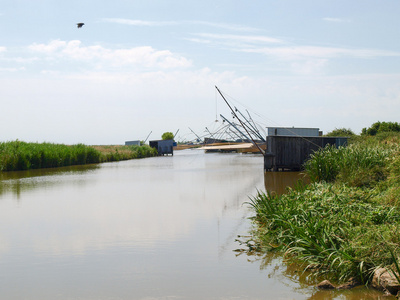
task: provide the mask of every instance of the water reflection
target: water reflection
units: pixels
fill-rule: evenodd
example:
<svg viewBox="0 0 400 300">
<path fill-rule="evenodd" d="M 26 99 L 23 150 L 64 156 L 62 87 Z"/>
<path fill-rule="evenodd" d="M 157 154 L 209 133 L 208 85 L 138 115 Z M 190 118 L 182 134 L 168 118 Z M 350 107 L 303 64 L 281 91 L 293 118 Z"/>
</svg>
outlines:
<svg viewBox="0 0 400 300">
<path fill-rule="evenodd" d="M 298 181 L 302 181 L 305 183 L 309 182 L 309 181 L 305 174 L 301 172 L 264 172 L 264 179 L 265 189 L 270 192 L 280 195 L 286 193 L 289 187 L 294 188 Z"/>
<path fill-rule="evenodd" d="M 341 289 L 337 290 L 320 290 L 312 287 L 325 279 L 313 276 L 312 272 L 304 272 L 299 269 L 299 265 L 295 263 L 290 263 L 284 259 L 280 253 L 274 252 L 262 253 L 243 251 L 236 255 L 238 256 L 246 254 L 248 262 L 259 265 L 261 270 L 266 271 L 266 276 L 270 279 L 278 280 L 282 285 L 280 288 L 284 287 L 288 290 L 295 291 L 300 294 L 305 294 L 303 299 L 312 300 L 396 300 L 395 296 L 386 295 L 379 291 L 362 285 L 348 290 Z"/>
<path fill-rule="evenodd" d="M 394 300 L 397 298 L 389 295 L 385 295 L 381 292 L 364 286 L 360 286 L 350 290 L 339 290 L 319 291 L 315 292 L 312 296 L 307 299 L 310 300 L 336 300 L 340 299 L 351 300 Z"/>
<path fill-rule="evenodd" d="M 69 180 L 79 181 L 80 176 L 94 171 L 100 168 L 100 165 L 86 165 L 82 166 L 72 166 L 60 168 L 54 168 L 20 171 L 4 172 L 0 172 L 0 196 L 9 193 L 13 194 L 17 199 L 21 199 L 21 193 L 30 191 L 34 189 L 39 189 L 48 186 L 67 184 Z M 64 179 L 68 178 L 68 180 Z"/>
</svg>

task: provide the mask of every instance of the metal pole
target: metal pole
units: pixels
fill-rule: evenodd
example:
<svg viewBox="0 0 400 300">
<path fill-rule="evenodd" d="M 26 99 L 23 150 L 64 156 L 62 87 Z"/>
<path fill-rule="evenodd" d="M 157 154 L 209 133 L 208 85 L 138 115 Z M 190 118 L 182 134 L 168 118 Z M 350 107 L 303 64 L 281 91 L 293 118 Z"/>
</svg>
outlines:
<svg viewBox="0 0 400 300">
<path fill-rule="evenodd" d="M 247 123 L 245 125 L 249 124 L 251 128 L 249 128 L 252 133 L 254 134 L 264 142 L 265 142 L 265 140 L 258 132 L 256 128 L 254 128 L 253 124 L 248 120 L 246 118 L 241 112 L 242 111 L 238 110 L 235 106 L 235 111 L 239 112 L 241 116 L 245 119 Z"/>
<path fill-rule="evenodd" d="M 233 110 L 231 106 L 230 106 L 228 102 L 225 98 L 222 93 L 218 88 L 216 85 L 215 87 L 228 106 L 236 118 L 238 119 L 242 126 L 246 131 L 250 136 L 250 134 L 248 132 L 245 126 L 244 126 L 242 121 L 238 118 L 236 114 Z M 258 148 L 260 152 L 264 155 L 265 153 L 251 137 L 251 135 L 250 137 L 254 145 Z"/>
<path fill-rule="evenodd" d="M 153 131 L 151 131 L 146 138 L 144 142 L 145 144 L 147 140 L 152 132 Z"/>
<path fill-rule="evenodd" d="M 229 121 L 221 114 L 220 115 L 221 117 L 233 127 L 247 140 L 249 140 L 249 137 L 248 137 L 237 128 L 234 124 Z"/>
<path fill-rule="evenodd" d="M 181 129 L 178 129 L 174 135 L 173 137 L 175 140 L 175 137 L 179 131 Z"/>
<path fill-rule="evenodd" d="M 195 134 L 198 139 L 198 142 L 202 141 L 201 140 L 201 138 L 189 127 L 188 127 L 192 132 L 193 133 Z"/>
</svg>

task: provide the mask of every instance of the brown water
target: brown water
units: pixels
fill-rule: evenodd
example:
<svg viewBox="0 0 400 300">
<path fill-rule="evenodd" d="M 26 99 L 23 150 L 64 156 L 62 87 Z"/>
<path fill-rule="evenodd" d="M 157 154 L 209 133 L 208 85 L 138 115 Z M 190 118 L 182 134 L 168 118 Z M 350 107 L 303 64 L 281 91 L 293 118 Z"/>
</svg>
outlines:
<svg viewBox="0 0 400 300">
<path fill-rule="evenodd" d="M 173 157 L 160 157 L 114 163 L 49 170 L 3 173 L 0 177 L 0 299 L 52 300 L 57 299 L 113 300 L 118 299 L 345 299 L 380 299 L 381 294 L 366 290 L 347 292 L 319 292 L 304 282 L 295 270 L 283 264 L 280 257 L 268 256 L 257 258 L 234 252 L 240 245 L 235 240 L 238 235 L 247 235 L 251 213 L 244 203 L 259 190 L 265 190 L 271 180 L 264 176 L 262 157 L 249 155 L 204 153 L 198 150 L 176 151 Z"/>
<path fill-rule="evenodd" d="M 304 183 L 308 183 L 309 181 L 305 174 L 300 172 L 265 172 L 264 177 L 265 190 L 267 190 L 272 193 L 278 194 L 279 195 L 283 194 L 287 192 L 288 188 L 292 188 L 296 186 L 296 184 L 300 181 Z"/>
</svg>

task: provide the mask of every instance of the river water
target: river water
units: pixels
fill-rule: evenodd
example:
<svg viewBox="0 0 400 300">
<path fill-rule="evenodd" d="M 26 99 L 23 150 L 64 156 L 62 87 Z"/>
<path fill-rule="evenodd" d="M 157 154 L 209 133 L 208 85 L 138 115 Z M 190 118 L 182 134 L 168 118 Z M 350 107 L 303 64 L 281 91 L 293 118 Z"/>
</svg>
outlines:
<svg viewBox="0 0 400 300">
<path fill-rule="evenodd" d="M 171 156 L 76 167 L 20 172 L 0 173 L 0 299 L 56 300 L 77 299 L 87 300 L 174 299 L 380 299 L 382 294 L 362 289 L 355 292 L 320 292 L 302 281 L 296 270 L 283 264 L 281 257 L 267 256 L 260 259 L 235 250 L 242 247 L 237 240 L 239 235 L 247 235 L 250 225 L 249 218 L 252 214 L 245 202 L 259 190 L 265 191 L 266 186 L 281 192 L 285 186 L 296 180 L 298 175 L 263 175 L 263 157 L 255 155 L 204 153 L 200 150 L 181 150 Z"/>
</svg>

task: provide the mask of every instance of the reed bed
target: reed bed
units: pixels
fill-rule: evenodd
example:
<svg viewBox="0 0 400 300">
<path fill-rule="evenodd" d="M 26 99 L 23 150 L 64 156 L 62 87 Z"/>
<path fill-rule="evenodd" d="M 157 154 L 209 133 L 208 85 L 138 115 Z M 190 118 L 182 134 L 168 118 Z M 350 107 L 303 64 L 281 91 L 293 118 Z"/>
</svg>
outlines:
<svg viewBox="0 0 400 300">
<path fill-rule="evenodd" d="M 394 153 L 398 152 L 398 147 L 392 147 L 379 145 L 367 146 L 363 144 L 353 144 L 348 147 L 341 147 L 337 148 L 333 146 L 329 146 L 314 153 L 311 157 L 305 164 L 305 170 L 313 182 L 322 181 L 329 182 L 340 181 L 355 186 L 365 186 L 370 185 L 385 178 L 385 172 L 390 156 Z"/>
<path fill-rule="evenodd" d="M 82 144 L 70 145 L 47 143 L 30 143 L 18 141 L 4 142 L 0 143 L 0 171 L 12 171 L 45 168 L 51 168 L 75 165 L 91 164 L 98 163 L 123 160 L 153 156 L 157 155 L 157 151 L 149 146 L 108 146 L 87 146 Z"/>
<path fill-rule="evenodd" d="M 111 145 L 105 146 L 92 146 L 95 150 L 99 151 L 102 155 L 103 161 L 107 162 L 125 160 L 136 159 L 155 156 L 158 154 L 156 149 L 151 147 L 147 145 L 138 146 L 134 145 L 129 146 Z"/>
<path fill-rule="evenodd" d="M 390 266 L 397 271 L 399 265 L 400 225 L 400 158 L 399 135 L 393 140 L 393 136 L 384 138 L 378 137 L 373 140 L 367 139 L 358 140 L 346 148 L 327 147 L 315 153 L 305 166 L 306 172 L 312 181 L 309 185 L 301 184 L 282 195 L 258 192 L 256 196 L 250 199 L 249 204 L 256 214 L 253 218 L 254 226 L 252 237 L 258 248 L 264 251 L 282 251 L 287 259 L 299 261 L 304 270 L 311 270 L 314 275 L 341 282 L 353 277 L 366 284 L 371 280 L 371 276 L 376 268 Z"/>
</svg>

